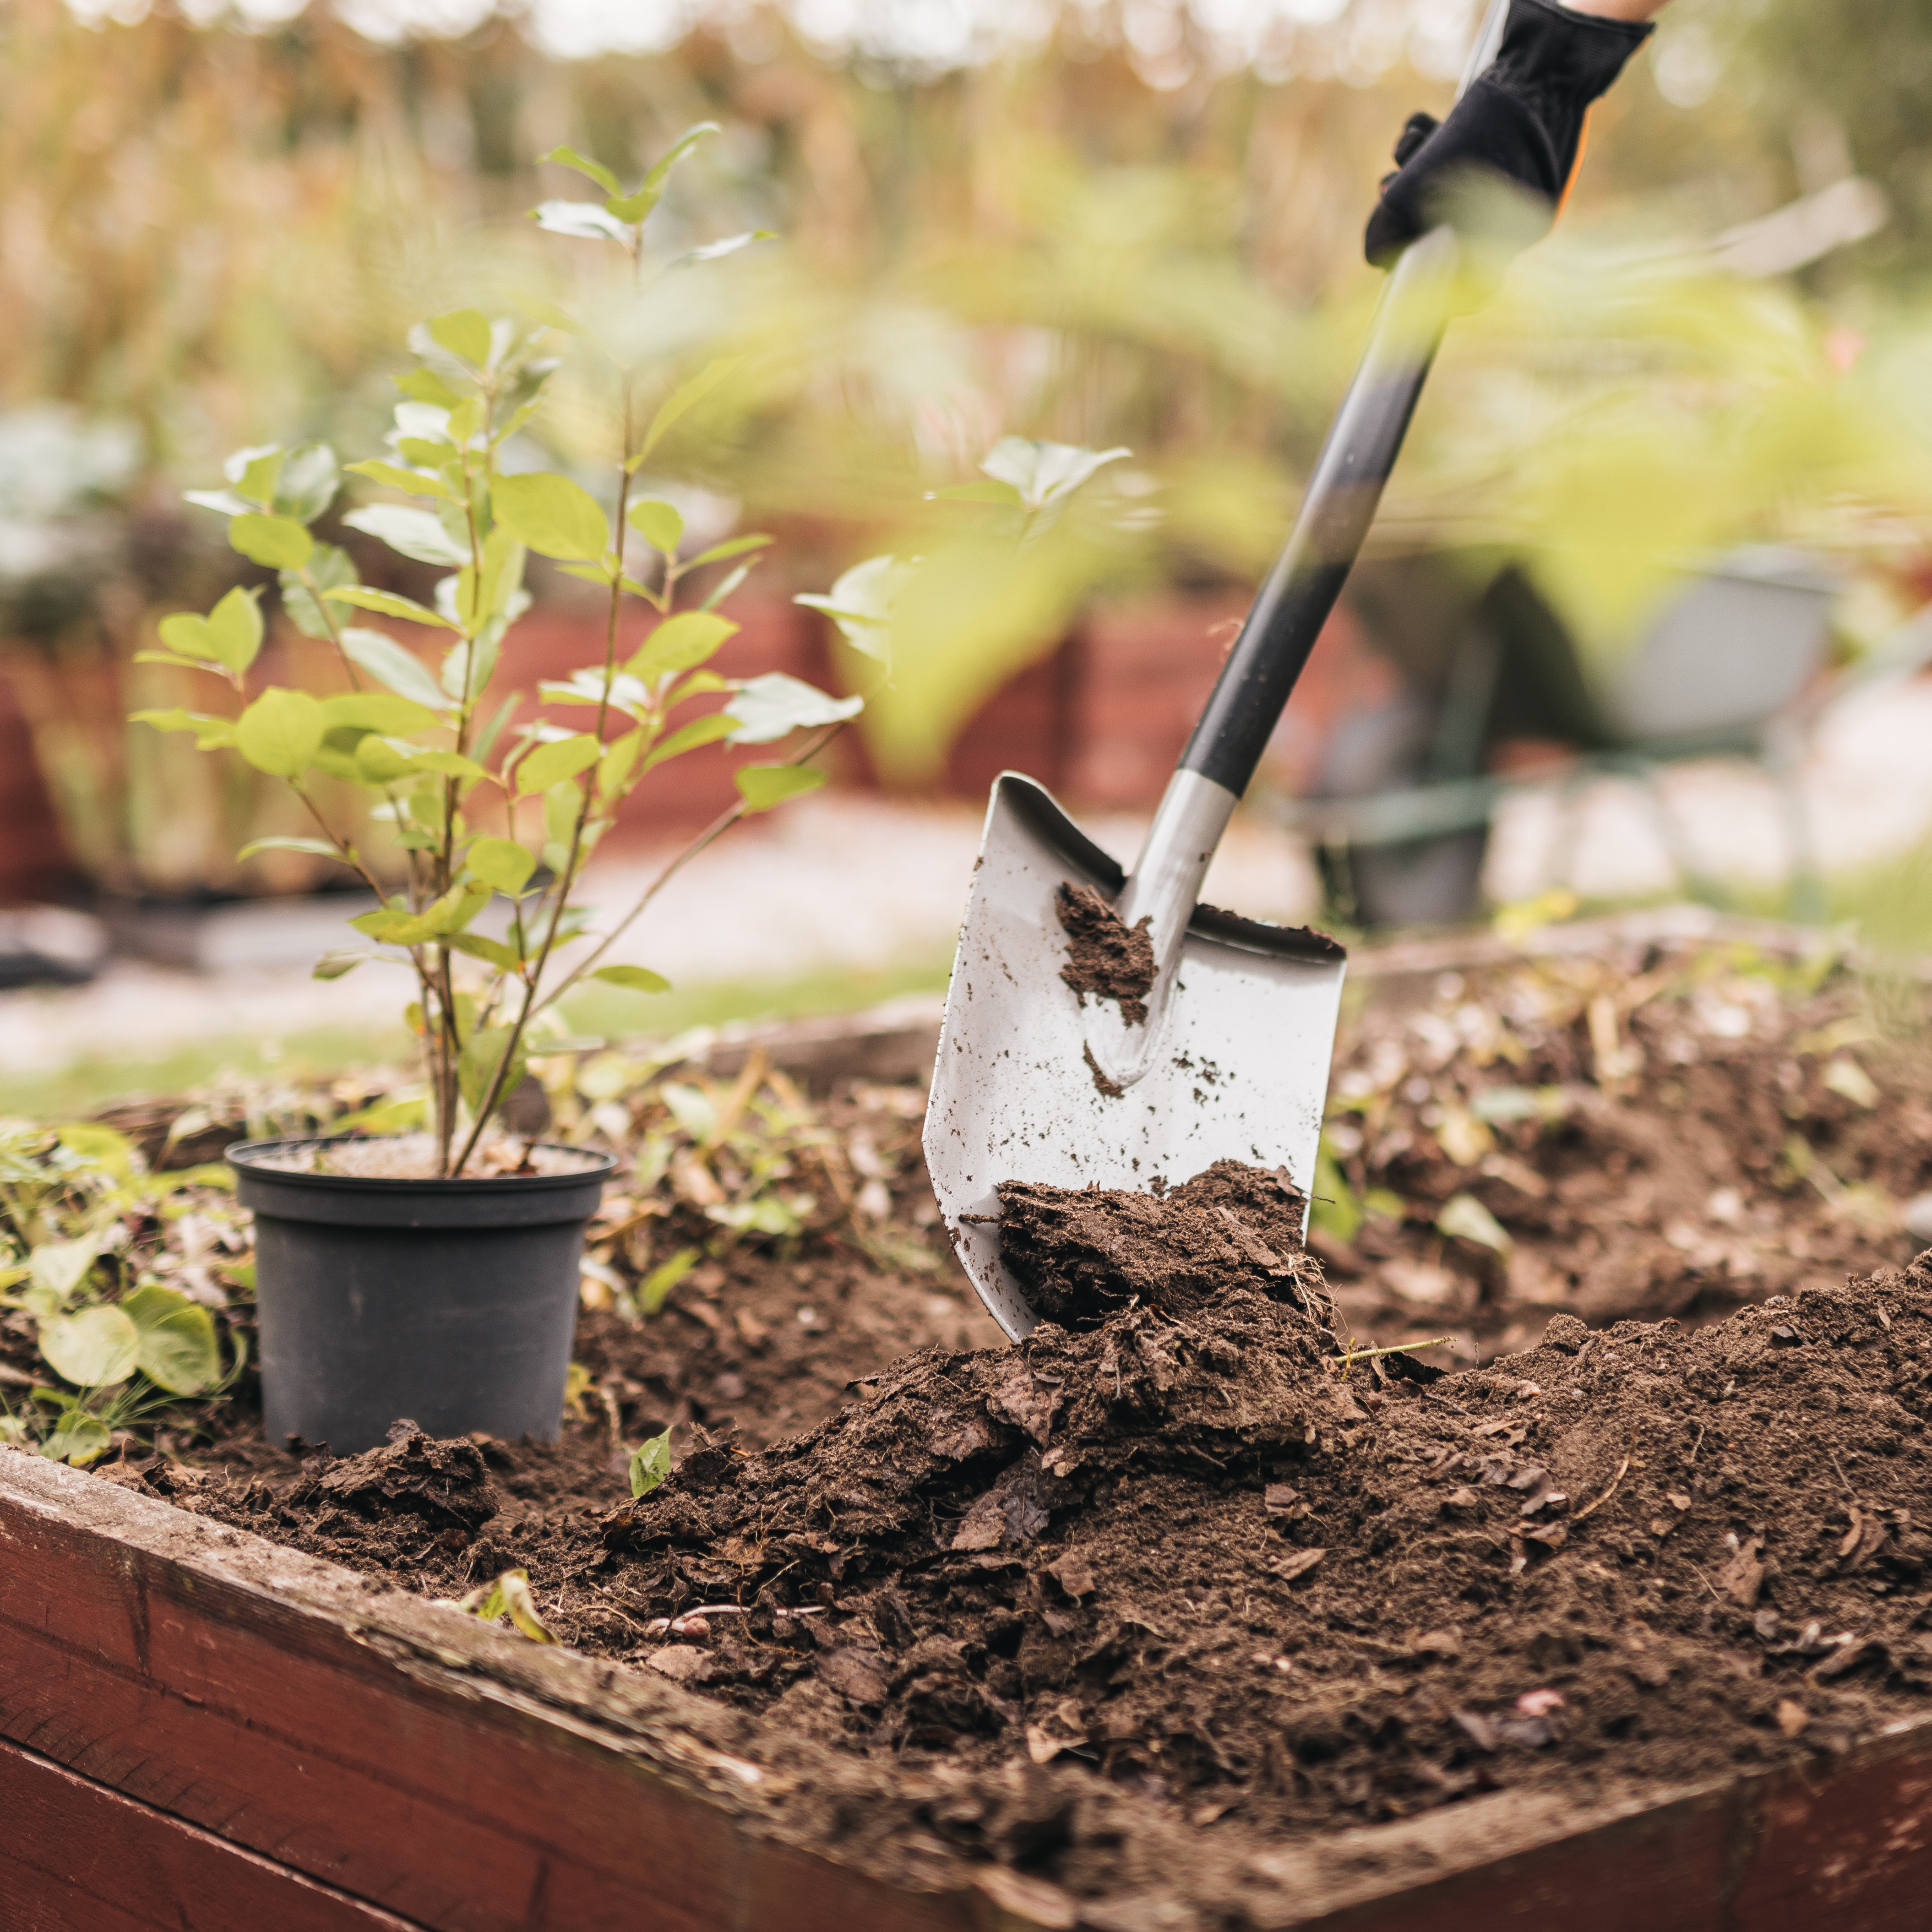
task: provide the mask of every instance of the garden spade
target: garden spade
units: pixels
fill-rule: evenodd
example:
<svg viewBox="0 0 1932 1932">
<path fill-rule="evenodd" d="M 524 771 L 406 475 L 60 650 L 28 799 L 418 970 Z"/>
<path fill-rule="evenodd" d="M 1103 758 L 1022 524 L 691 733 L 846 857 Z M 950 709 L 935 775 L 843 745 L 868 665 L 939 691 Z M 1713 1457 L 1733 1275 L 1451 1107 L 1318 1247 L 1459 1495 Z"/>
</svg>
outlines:
<svg viewBox="0 0 1932 1932">
<path fill-rule="evenodd" d="M 1010 1338 L 1024 1339 L 1037 1317 L 1000 1256 L 998 1184 L 1006 1180 L 1149 1191 L 1185 1181 L 1222 1157 L 1283 1170 L 1304 1195 L 1312 1191 L 1346 958 L 1325 935 L 1251 920 L 1198 902 L 1210 861 L 1365 539 L 1448 320 L 1459 244 L 1446 226 L 1412 244 L 1390 273 L 1359 367 L 1332 424 L 1292 531 L 1233 646 L 1130 873 L 1125 873 L 1032 778 L 1006 772 L 994 784 L 948 993 L 923 1142 L 944 1223 L 983 1303 Z M 1503 27 L 1506 0 L 1494 0 L 1462 82 L 1465 88 L 1492 56 Z M 1114 973 L 1090 970 L 1074 940 L 1082 928 L 1116 953 Z"/>
</svg>

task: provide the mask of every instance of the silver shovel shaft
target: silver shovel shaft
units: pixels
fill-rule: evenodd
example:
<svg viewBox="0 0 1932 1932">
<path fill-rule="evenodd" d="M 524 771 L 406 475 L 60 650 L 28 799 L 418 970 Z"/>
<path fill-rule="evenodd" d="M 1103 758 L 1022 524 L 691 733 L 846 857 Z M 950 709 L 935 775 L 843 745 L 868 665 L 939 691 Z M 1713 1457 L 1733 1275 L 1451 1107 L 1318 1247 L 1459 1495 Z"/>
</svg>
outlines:
<svg viewBox="0 0 1932 1932">
<path fill-rule="evenodd" d="M 1190 1178 L 1222 1157 L 1283 1168 L 1306 1192 L 1313 1180 L 1345 962 L 1334 941 L 1201 908 L 1198 896 L 1216 850 L 1366 536 L 1446 325 L 1457 244 L 1445 228 L 1413 244 L 1390 276 L 1364 356 L 1319 457 L 1292 532 L 1231 652 L 1128 876 L 1036 784 L 1007 772 L 994 785 L 949 992 L 923 1143 L 937 1197 L 957 1251 L 988 1309 L 1016 1340 L 1036 1325 L 1024 1288 L 1003 1263 L 997 1234 L 1002 1181 L 1141 1190 Z M 1091 1008 L 1059 976 L 1068 957 L 1057 897 L 1068 884 L 1094 886 L 1132 928 L 1147 921 L 1156 969 L 1144 1022 L 1127 1022 L 1114 1004 Z M 1508 0 L 1493 0 L 1463 83 L 1466 88 L 1498 45 Z"/>
</svg>

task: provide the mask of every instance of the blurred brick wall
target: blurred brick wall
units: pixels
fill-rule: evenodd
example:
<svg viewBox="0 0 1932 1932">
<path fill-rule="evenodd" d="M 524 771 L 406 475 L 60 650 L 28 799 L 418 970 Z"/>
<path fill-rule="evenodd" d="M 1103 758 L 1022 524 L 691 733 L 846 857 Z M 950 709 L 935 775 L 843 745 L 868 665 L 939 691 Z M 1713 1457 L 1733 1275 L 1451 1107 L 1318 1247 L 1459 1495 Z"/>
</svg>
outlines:
<svg viewBox="0 0 1932 1932">
<path fill-rule="evenodd" d="M 1245 592 L 1168 596 L 1096 607 L 1052 656 L 1010 679 L 965 724 L 929 797 L 977 802 L 1001 770 L 1025 770 L 1078 809 L 1146 812 L 1156 804 L 1248 606 Z M 56 897 L 70 880 L 57 819 L 46 798 L 11 679 L 0 674 L 0 904 Z M 1358 694 L 1364 661 L 1356 628 L 1345 610 L 1338 612 L 1318 645 L 1270 752 L 1269 776 L 1291 790 L 1302 788 L 1334 718 Z M 745 754 L 718 745 L 688 754 L 651 776 L 625 807 L 612 839 L 627 845 L 689 835 L 735 800 L 730 771 Z M 713 662 L 722 675 L 746 677 L 776 670 L 826 686 L 832 672 L 827 628 L 817 614 L 778 598 L 740 598 L 729 611 L 741 628 Z M 524 699 L 518 716 L 530 715 L 539 683 L 602 661 L 603 628 L 590 612 L 539 608 L 520 623 L 501 675 Z M 837 740 L 825 758 L 836 783 L 869 790 L 878 783 L 856 731 Z M 395 633 L 434 662 L 447 638 L 398 626 Z M 632 614 L 620 632 L 620 656 L 634 651 L 649 627 L 641 613 Z"/>
<path fill-rule="evenodd" d="M 0 907 L 46 902 L 58 896 L 69 882 L 69 861 L 58 821 L 35 758 L 32 733 L 12 676 L 0 666 Z"/>
</svg>

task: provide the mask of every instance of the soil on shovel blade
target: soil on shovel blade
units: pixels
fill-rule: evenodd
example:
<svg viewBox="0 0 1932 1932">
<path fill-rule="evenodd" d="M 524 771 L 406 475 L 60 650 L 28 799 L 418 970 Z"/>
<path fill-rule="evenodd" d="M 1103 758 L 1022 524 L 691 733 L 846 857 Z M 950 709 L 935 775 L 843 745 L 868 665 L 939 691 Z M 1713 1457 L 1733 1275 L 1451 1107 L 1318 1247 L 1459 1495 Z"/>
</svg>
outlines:
<svg viewBox="0 0 1932 1932">
<path fill-rule="evenodd" d="M 1700 1330 L 1626 1322 L 1600 1333 L 1559 1314 L 1538 1348 L 1478 1370 L 1416 1380 L 1338 1357 L 1318 1268 L 1281 1239 L 1280 1178 L 1225 1164 L 1129 1217 L 1040 1187 L 1012 1190 L 1026 1241 L 1046 1226 L 1076 1328 L 1046 1323 L 1017 1349 L 922 1349 L 866 1384 L 864 1397 L 806 1435 L 755 1450 L 728 1438 L 702 1440 L 653 1493 L 604 1510 L 483 1510 L 519 1481 L 520 1454 L 487 1442 L 438 1445 L 409 1432 L 357 1459 L 313 1458 L 290 1487 L 158 1466 L 122 1476 L 205 1513 L 447 1597 L 520 1564 L 558 1637 L 920 1780 L 922 1826 L 966 1856 L 1008 1862 L 1084 1895 L 1140 1880 L 1124 1807 L 1203 1833 L 1223 1818 L 1274 1838 L 1404 1816 L 1498 1787 L 1562 1789 L 1584 1802 L 1642 1780 L 1678 1781 L 1834 1751 L 1932 1699 L 1932 1475 L 1922 1419 L 1932 1406 L 1932 1256 L 1844 1287 L 1776 1300 Z M 1186 1300 L 1137 1298 L 1206 1210 L 1229 1233 L 1216 1256 L 1194 1251 Z M 1228 1854 L 1200 1836 L 1198 1899 L 1225 1889 Z"/>
<path fill-rule="evenodd" d="M 1057 890 L 1055 904 L 1059 921 L 1069 940 L 1068 961 L 1060 973 L 1062 980 L 1079 996 L 1118 1001 L 1124 1020 L 1130 1024 L 1144 1024 L 1148 1015 L 1144 998 L 1156 978 L 1149 916 L 1129 928 L 1109 903 L 1092 886 L 1064 882 Z"/>
</svg>

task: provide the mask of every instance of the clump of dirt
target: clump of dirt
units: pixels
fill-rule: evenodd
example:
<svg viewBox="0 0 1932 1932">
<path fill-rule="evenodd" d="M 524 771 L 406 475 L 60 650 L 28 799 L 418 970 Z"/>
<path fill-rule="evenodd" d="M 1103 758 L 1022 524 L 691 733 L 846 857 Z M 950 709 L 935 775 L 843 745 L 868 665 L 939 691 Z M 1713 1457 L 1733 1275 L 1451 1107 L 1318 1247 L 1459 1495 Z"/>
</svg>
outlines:
<svg viewBox="0 0 1932 1932">
<path fill-rule="evenodd" d="M 460 1531 L 464 1543 L 500 1507 L 481 1449 L 472 1441 L 439 1441 L 424 1434 L 413 1421 L 402 1418 L 390 1426 L 386 1445 L 339 1460 L 321 1451 L 304 1460 L 302 1480 L 290 1495 L 292 1505 L 344 1508 L 374 1522 L 407 1518 L 432 1529 Z"/>
<path fill-rule="evenodd" d="M 1018 1351 L 915 1357 L 872 1396 L 806 1438 L 754 1456 L 712 1444 L 602 1527 L 519 1549 L 556 1584 L 578 1567 L 559 1608 L 620 1600 L 638 1619 L 682 1618 L 631 1646 L 649 1668 L 871 1756 L 928 1754 L 978 1766 L 1069 1756 L 1103 1779 L 1280 1830 L 1400 1816 L 1495 1786 L 1697 1777 L 1848 1743 L 1932 1695 L 1931 1517 L 1932 1255 L 1907 1270 L 1779 1304 L 1697 1332 L 1625 1323 L 1604 1334 L 1559 1316 L 1541 1347 L 1492 1368 L 1418 1385 L 1341 1374 L 1328 1334 L 1298 1306 L 1238 1286 L 1180 1318 L 1140 1306 L 1082 1334 L 1046 1325 Z M 1105 1857 L 1066 1821 L 1055 1875 L 1067 1883 Z M 976 1844 L 979 1816 L 938 1821 L 956 1843 Z"/>
<path fill-rule="evenodd" d="M 1284 1169 L 1261 1169 L 1224 1159 L 1180 1186 L 1156 1193 L 1088 1188 L 1078 1190 L 1014 1180 L 1000 1184 L 1001 1256 L 1040 1316 L 1072 1330 L 1086 1330 L 1136 1302 L 1178 1314 L 1192 1311 L 1231 1288 L 1246 1286 L 1314 1312 L 1326 1310 L 1319 1270 L 1303 1254 L 1300 1234 L 1306 1204 Z"/>
<path fill-rule="evenodd" d="M 1054 902 L 1059 921 L 1069 940 L 1069 957 L 1060 977 L 1077 995 L 1118 1001 L 1123 1018 L 1130 1024 L 1144 1024 L 1148 1015 L 1144 1000 L 1155 980 L 1155 965 L 1150 938 L 1150 916 L 1129 928 L 1105 898 L 1092 886 L 1067 881 L 1058 886 Z M 1104 1077 L 1095 1069 L 1096 1082 Z"/>
</svg>

